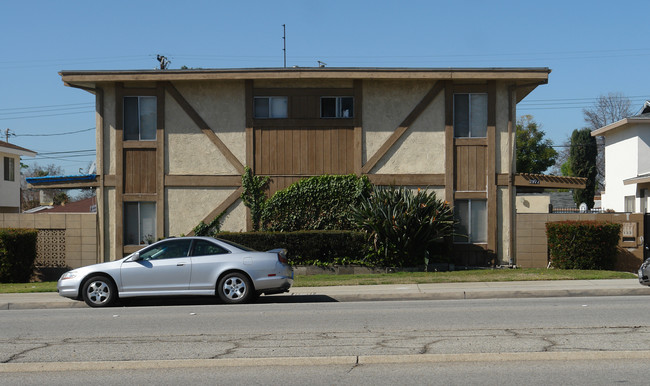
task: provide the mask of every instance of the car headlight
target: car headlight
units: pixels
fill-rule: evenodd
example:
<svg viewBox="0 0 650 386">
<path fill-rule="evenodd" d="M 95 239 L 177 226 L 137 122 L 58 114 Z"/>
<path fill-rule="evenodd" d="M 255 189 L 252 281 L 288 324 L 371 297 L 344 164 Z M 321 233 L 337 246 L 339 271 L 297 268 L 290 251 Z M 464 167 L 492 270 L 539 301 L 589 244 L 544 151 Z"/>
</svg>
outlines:
<svg viewBox="0 0 650 386">
<path fill-rule="evenodd" d="M 76 277 L 77 276 L 77 272 L 75 271 L 68 271 L 61 276 L 61 280 L 72 279 Z"/>
</svg>

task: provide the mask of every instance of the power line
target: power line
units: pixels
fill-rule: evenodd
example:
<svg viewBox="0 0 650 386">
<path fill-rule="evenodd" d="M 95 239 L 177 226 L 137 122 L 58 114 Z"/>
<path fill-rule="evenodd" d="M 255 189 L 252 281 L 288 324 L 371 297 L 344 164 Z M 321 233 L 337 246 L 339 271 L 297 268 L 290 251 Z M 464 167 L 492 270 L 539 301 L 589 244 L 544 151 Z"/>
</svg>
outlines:
<svg viewBox="0 0 650 386">
<path fill-rule="evenodd" d="M 17 134 L 14 136 L 19 137 L 23 136 L 26 137 L 39 137 L 58 136 L 67 135 L 90 131 L 95 130 L 95 127 L 74 131 L 61 133 L 45 134 Z"/>
</svg>

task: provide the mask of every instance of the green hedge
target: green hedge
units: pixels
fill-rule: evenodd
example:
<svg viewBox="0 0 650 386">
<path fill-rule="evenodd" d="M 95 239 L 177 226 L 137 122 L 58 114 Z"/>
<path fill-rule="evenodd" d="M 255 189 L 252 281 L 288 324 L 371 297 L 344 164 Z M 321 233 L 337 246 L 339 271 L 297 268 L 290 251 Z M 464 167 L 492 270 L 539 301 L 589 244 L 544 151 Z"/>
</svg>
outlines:
<svg viewBox="0 0 650 386">
<path fill-rule="evenodd" d="M 339 264 L 363 264 L 365 249 L 365 237 L 363 233 L 348 231 L 300 231 L 298 232 L 258 232 L 236 233 L 223 232 L 218 234 L 219 238 L 232 241 L 260 251 L 265 251 L 277 248 L 286 248 L 288 252 L 288 259 L 292 265 L 316 265 Z"/>
<path fill-rule="evenodd" d="M 371 185 L 367 177 L 358 177 L 354 175 L 323 175 L 302 179 L 286 188 L 275 193 L 264 205 L 261 220 L 263 230 L 288 232 L 304 230 L 349 230 L 353 229 L 350 219 L 351 215 L 351 209 L 360 203 L 361 199 L 369 194 L 371 190 Z"/>
<path fill-rule="evenodd" d="M 0 229 L 0 282 L 7 283 L 12 283 L 29 282 L 34 272 L 34 264 L 36 257 L 36 249 L 37 231 L 34 229 Z"/>
<path fill-rule="evenodd" d="M 622 224 L 597 221 L 562 221 L 560 222 L 550 222 L 546 224 L 546 230 L 548 242 L 548 247 L 553 267 L 561 269 L 611 270 L 615 265 L 620 232 Z"/>
</svg>

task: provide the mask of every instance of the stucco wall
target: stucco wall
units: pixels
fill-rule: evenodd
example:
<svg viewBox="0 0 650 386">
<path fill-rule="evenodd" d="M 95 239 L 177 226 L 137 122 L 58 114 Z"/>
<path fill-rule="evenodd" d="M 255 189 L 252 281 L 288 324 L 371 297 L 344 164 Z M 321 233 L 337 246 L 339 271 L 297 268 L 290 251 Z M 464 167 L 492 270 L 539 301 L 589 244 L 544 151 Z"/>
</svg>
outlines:
<svg viewBox="0 0 650 386">
<path fill-rule="evenodd" d="M 20 209 L 20 157 L 14 154 L 0 152 L 0 207 L 7 207 L 16 208 L 16 212 Z M 14 181 L 6 181 L 4 174 L 4 157 L 6 157 L 14 159 Z"/>
<path fill-rule="evenodd" d="M 201 220 L 236 190 L 233 188 L 168 188 L 166 191 L 166 203 L 165 212 L 170 214 L 166 219 L 165 230 L 165 234 L 172 236 L 179 236 L 183 234 L 188 234 Z M 246 214 L 244 205 L 239 202 L 230 209 L 222 220 L 222 229 L 230 231 L 246 231 Z"/>
<path fill-rule="evenodd" d="M 623 212 L 625 209 L 624 196 L 636 195 L 636 185 L 624 185 L 623 180 L 638 176 L 638 152 L 639 148 L 638 141 L 638 137 L 629 131 L 623 130 L 616 130 L 606 135 L 606 141 L 605 154 L 606 160 L 605 167 L 606 171 L 605 176 L 605 194 L 602 195 L 602 209 L 611 209 L 618 212 Z"/>
<path fill-rule="evenodd" d="M 551 199 L 550 195 L 516 195 L 516 213 L 548 213 Z"/>
<path fill-rule="evenodd" d="M 228 81 L 218 82 L 207 82 L 182 83 L 176 85 L 177 89 L 240 162 L 245 165 L 246 158 L 244 81 Z M 237 170 L 230 164 L 213 143 L 187 115 L 173 99 L 167 93 L 165 108 L 165 145 L 166 149 L 165 166 L 165 172 L 172 175 L 177 174 L 208 175 L 212 174 L 227 175 L 238 174 Z"/>
<path fill-rule="evenodd" d="M 366 80 L 363 84 L 363 163 L 373 156 L 376 152 L 433 86 L 435 82 L 414 81 Z M 426 174 L 444 173 L 445 124 L 444 119 L 444 93 L 440 93 L 393 147 L 377 164 L 370 173 L 380 174 L 417 173 Z"/>
</svg>

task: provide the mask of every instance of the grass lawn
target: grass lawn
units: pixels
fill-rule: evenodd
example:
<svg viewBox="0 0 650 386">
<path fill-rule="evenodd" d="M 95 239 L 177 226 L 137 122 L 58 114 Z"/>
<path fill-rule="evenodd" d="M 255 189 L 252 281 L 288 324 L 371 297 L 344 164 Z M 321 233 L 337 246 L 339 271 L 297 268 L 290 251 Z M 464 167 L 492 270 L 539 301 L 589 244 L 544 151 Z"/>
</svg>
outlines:
<svg viewBox="0 0 650 386">
<path fill-rule="evenodd" d="M 545 280 L 587 280 L 637 278 L 635 274 L 624 272 L 588 270 L 529 269 L 479 269 L 448 272 L 405 272 L 385 274 L 345 275 L 323 275 L 295 276 L 294 287 L 338 286 L 355 285 L 402 284 L 472 282 L 524 281 Z M 38 282 L 36 283 L 0 283 L 0 293 L 56 292 L 56 282 Z"/>
</svg>

